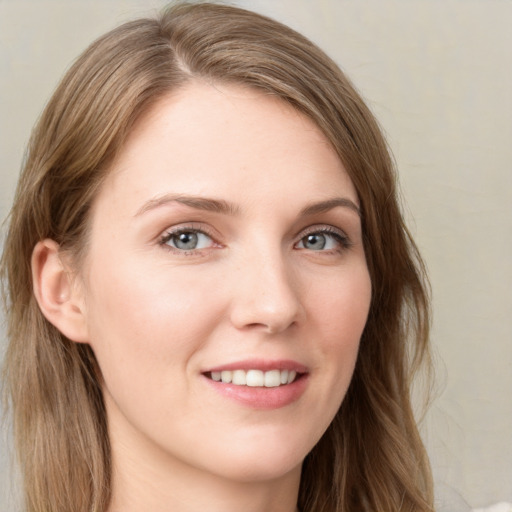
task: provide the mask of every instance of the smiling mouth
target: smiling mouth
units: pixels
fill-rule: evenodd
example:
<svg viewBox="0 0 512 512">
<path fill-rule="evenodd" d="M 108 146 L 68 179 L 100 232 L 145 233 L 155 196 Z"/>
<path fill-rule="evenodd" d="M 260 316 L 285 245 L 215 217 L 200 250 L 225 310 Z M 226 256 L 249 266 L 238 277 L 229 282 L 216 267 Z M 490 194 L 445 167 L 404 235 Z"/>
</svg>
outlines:
<svg viewBox="0 0 512 512">
<path fill-rule="evenodd" d="M 232 385 L 254 387 L 264 387 L 269 388 L 285 386 L 294 382 L 304 375 L 293 370 L 284 369 L 282 370 L 277 369 L 273 370 L 265 371 L 254 369 L 246 370 L 239 369 L 235 370 L 228 370 L 208 372 L 204 375 L 214 381 Z"/>
</svg>

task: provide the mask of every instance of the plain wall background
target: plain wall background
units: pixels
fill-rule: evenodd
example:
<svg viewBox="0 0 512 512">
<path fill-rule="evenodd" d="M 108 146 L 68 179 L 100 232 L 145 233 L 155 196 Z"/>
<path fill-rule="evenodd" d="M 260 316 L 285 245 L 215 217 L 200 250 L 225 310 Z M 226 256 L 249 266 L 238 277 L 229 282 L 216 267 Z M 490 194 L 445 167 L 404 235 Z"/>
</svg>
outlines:
<svg viewBox="0 0 512 512">
<path fill-rule="evenodd" d="M 439 509 L 455 512 L 504 500 L 512 502 L 512 89 L 512 4 L 509 0 L 242 0 L 230 2 L 271 15 L 304 33 L 325 49 L 351 77 L 381 122 L 396 157 L 410 225 L 429 267 L 433 291 L 435 319 L 432 338 L 437 354 L 439 396 L 425 419 L 424 432 L 437 482 Z M 152 12 L 165 2 L 155 0 L 0 0 L 0 219 L 6 216 L 10 206 L 25 145 L 31 128 L 58 81 L 73 59 L 98 35 L 126 20 Z M 7 442 L 0 443 L 0 510 L 12 510 Z"/>
</svg>

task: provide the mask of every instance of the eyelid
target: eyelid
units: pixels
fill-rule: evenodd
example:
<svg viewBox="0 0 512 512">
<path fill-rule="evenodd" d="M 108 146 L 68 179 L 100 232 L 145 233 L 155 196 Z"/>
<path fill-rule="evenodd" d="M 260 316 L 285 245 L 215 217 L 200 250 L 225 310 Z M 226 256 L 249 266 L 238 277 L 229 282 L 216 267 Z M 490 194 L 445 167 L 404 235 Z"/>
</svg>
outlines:
<svg viewBox="0 0 512 512">
<path fill-rule="evenodd" d="M 182 223 L 166 229 L 158 236 L 158 244 L 167 250 L 176 254 L 186 256 L 186 255 L 203 253 L 216 247 L 220 247 L 223 245 L 217 241 L 217 237 L 208 226 L 201 223 L 189 222 L 191 223 Z M 204 234 L 213 241 L 210 247 L 199 249 L 181 250 L 166 244 L 173 236 L 184 232 L 188 232 Z"/>
<path fill-rule="evenodd" d="M 341 245 L 342 249 L 346 249 L 350 248 L 353 244 L 350 238 L 345 231 L 339 228 L 335 227 L 331 225 L 313 225 L 301 231 L 297 238 L 298 238 L 294 245 L 299 243 L 307 236 L 313 234 L 325 234 L 330 235 L 336 238 Z"/>
<path fill-rule="evenodd" d="M 219 236 L 214 233 L 212 228 L 200 222 L 188 222 L 178 224 L 164 230 L 158 237 L 158 243 L 167 250 L 182 256 L 205 253 L 215 248 L 223 247 L 223 244 L 218 241 Z M 349 249 L 353 244 L 349 237 L 344 230 L 328 224 L 311 225 L 304 229 L 297 235 L 294 247 L 310 234 L 325 234 L 334 237 L 340 245 L 340 250 Z M 167 243 L 172 237 L 183 232 L 189 232 L 205 234 L 212 242 L 211 246 L 199 249 L 181 250 L 173 247 Z M 318 252 L 330 252 L 328 250 Z"/>
</svg>

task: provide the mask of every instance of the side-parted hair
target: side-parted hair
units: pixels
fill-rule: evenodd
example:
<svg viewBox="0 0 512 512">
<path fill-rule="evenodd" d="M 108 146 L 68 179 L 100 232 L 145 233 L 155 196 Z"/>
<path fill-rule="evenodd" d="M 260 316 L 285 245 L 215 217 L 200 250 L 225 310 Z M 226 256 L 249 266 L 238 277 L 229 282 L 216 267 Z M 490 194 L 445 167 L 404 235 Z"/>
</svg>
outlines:
<svg viewBox="0 0 512 512">
<path fill-rule="evenodd" d="M 304 461 L 298 504 L 301 512 L 425 512 L 433 510 L 430 468 L 413 414 L 410 397 L 411 378 L 421 364 L 430 365 L 428 342 L 429 300 L 423 263 L 404 223 L 398 201 L 394 168 L 387 146 L 373 115 L 338 66 L 306 38 L 276 21 L 242 9 L 217 4 L 180 2 L 167 9 L 157 19 L 140 19 L 121 26 L 95 41 L 70 68 L 52 97 L 33 132 L 13 205 L 1 266 L 10 340 L 4 367 L 5 399 L 12 413 L 17 454 L 24 482 L 26 512 L 106 512 L 111 495 L 111 462 L 105 410 L 99 380 L 100 371 L 90 345 L 71 342 L 43 317 L 34 296 L 30 260 L 36 242 L 50 237 L 75 259 L 78 270 L 87 246 L 91 203 L 133 126 L 162 97 L 198 79 L 208 83 L 241 84 L 282 100 L 313 120 L 333 146 L 347 170 L 360 198 L 365 253 L 372 284 L 372 300 L 353 379 L 347 394 L 332 424 Z"/>
</svg>

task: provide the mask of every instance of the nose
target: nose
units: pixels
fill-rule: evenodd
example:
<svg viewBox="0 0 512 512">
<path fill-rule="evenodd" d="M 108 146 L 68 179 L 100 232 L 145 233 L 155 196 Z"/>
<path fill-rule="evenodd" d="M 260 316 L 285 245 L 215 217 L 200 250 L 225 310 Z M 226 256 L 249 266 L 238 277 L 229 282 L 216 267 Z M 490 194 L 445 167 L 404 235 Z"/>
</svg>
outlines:
<svg viewBox="0 0 512 512">
<path fill-rule="evenodd" d="M 299 321 L 303 313 L 303 307 L 300 299 L 299 282 L 292 269 L 283 259 L 282 255 L 271 257 L 267 254 L 257 254 L 245 259 L 243 263 L 233 277 L 235 281 L 231 309 L 231 322 L 237 329 L 259 329 L 270 334 L 281 333 Z"/>
</svg>

